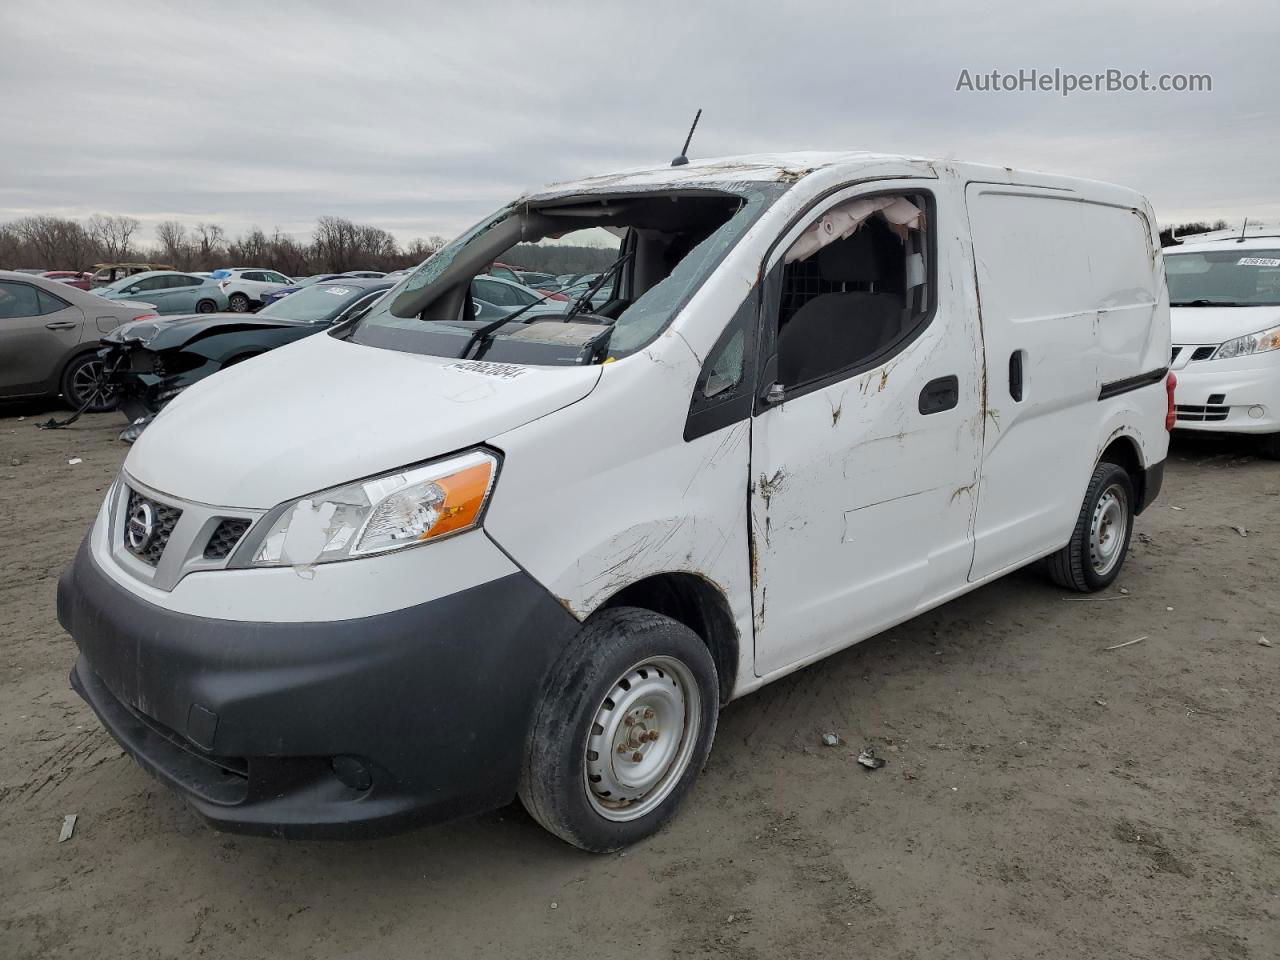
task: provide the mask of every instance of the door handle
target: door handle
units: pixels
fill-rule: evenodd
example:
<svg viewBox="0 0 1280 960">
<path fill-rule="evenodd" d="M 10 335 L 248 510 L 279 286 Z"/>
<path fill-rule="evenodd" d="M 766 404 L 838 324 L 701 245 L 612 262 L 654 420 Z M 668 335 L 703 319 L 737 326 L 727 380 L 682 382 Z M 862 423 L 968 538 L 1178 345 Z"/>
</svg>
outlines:
<svg viewBox="0 0 1280 960">
<path fill-rule="evenodd" d="M 1020 349 L 1012 353 L 1009 360 L 1009 390 L 1011 398 L 1016 402 L 1021 402 L 1023 398 L 1023 379 L 1024 351 Z"/>
<path fill-rule="evenodd" d="M 926 384 L 919 397 L 919 412 L 926 415 L 945 411 L 954 408 L 958 405 L 959 393 L 959 387 L 958 376 L 951 375 L 934 379 Z"/>
<path fill-rule="evenodd" d="M 61 330 L 72 329 L 79 325 L 75 322 L 69 321 L 53 321 L 45 324 L 46 328 L 50 330 Z"/>
</svg>

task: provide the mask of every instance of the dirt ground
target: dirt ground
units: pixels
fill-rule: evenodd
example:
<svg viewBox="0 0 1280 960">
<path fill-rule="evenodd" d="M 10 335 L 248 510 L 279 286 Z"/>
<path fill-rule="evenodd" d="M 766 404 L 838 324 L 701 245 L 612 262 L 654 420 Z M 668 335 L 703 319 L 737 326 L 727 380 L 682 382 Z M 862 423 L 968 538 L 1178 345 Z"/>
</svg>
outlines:
<svg viewBox="0 0 1280 960">
<path fill-rule="evenodd" d="M 1280 590 L 1280 464 L 1254 459 L 1245 445 L 1201 440 L 1176 441 L 1162 498 L 1138 523 L 1134 547 L 1117 587 L 1098 599 L 1070 597 L 1029 571 L 1007 578 L 728 706 L 711 759 L 690 803 L 669 830 L 624 854 L 595 858 L 545 835 L 517 805 L 479 818 L 375 842 L 301 844 L 215 834 L 117 748 L 66 682 L 75 647 L 54 619 L 55 586 L 127 450 L 114 439 L 123 418 L 102 414 L 55 433 L 35 430 L 41 411 L 8 409 L 0 418 L 0 958 L 167 958 L 632 957 L 1120 958 L 1272 958 L 1280 956 Z M 872 773 L 853 762 L 862 745 L 872 744 L 889 763 Z M 79 815 L 73 838 L 57 843 L 64 814 Z M 823 746 L 824 732 L 839 734 L 841 746 Z"/>
</svg>

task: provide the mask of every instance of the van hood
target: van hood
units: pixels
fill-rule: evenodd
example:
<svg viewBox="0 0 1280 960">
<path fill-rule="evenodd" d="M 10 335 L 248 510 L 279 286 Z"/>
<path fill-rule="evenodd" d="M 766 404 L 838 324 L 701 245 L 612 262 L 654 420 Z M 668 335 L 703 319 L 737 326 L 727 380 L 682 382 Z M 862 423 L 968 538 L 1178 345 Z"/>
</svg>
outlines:
<svg viewBox="0 0 1280 960">
<path fill-rule="evenodd" d="M 1237 337 L 1255 333 L 1280 324 L 1280 306 L 1251 306 L 1247 307 L 1173 307 L 1170 312 L 1172 342 L 1177 345 L 1198 345 L 1219 344 Z"/>
<path fill-rule="evenodd" d="M 138 438 L 124 465 L 129 474 L 158 491 L 209 505 L 265 509 L 303 495 L 464 449 L 551 413 L 588 396 L 600 378 L 601 367 L 543 367 L 483 363 L 397 352 L 319 336 L 310 337 L 233 366 L 193 385 L 173 400 Z"/>
</svg>

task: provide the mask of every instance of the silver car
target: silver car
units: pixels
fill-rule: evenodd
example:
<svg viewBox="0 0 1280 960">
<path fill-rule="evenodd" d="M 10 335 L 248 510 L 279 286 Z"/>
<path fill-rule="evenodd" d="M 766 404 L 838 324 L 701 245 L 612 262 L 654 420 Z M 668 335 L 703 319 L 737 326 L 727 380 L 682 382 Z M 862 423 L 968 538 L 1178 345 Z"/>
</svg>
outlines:
<svg viewBox="0 0 1280 960">
<path fill-rule="evenodd" d="M 217 280 L 196 274 L 171 271 L 149 271 L 120 279 L 106 286 L 95 288 L 94 294 L 113 300 L 137 300 L 153 305 L 157 313 L 166 314 L 212 313 L 228 310 L 228 300 Z"/>
<path fill-rule="evenodd" d="M 61 396 L 70 407 L 97 412 L 113 408 L 116 399 L 106 379 L 97 352 L 100 338 L 120 324 L 156 312 L 149 304 L 109 299 L 51 280 L 18 272 L 0 271 L 0 400 Z"/>
</svg>

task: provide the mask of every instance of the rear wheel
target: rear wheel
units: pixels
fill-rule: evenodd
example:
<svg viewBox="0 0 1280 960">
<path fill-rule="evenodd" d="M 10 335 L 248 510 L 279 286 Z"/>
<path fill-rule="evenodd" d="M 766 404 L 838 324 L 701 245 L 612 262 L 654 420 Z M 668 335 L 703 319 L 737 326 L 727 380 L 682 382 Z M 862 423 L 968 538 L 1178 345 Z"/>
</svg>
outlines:
<svg viewBox="0 0 1280 960">
<path fill-rule="evenodd" d="M 83 354 L 70 362 L 64 372 L 61 383 L 61 391 L 64 401 L 72 408 L 78 410 L 83 409 L 89 412 L 102 412 L 114 409 L 118 399 L 116 387 L 108 381 L 103 364 L 95 354 Z"/>
<path fill-rule="evenodd" d="M 1125 559 L 1132 532 L 1135 499 L 1132 480 L 1124 467 L 1104 461 L 1098 464 L 1092 476 L 1070 542 L 1048 558 L 1047 566 L 1050 577 L 1061 586 L 1081 592 L 1091 592 L 1103 589 L 1116 579 Z"/>
<path fill-rule="evenodd" d="M 201 313 L 213 313 L 217 309 L 216 304 L 213 300 L 203 299 L 196 304 L 196 312 Z"/>
<path fill-rule="evenodd" d="M 229 306 L 232 312 L 248 312 L 250 308 L 251 302 L 248 296 L 243 293 L 238 292 L 233 294 L 229 298 Z"/>
<path fill-rule="evenodd" d="M 718 678 L 713 660 L 703 641 L 685 626 L 665 616 L 635 608 L 616 608 L 600 614 L 585 625 L 552 670 L 528 743 L 520 793 L 524 805 L 542 826 L 573 845 L 594 852 L 610 852 L 654 834 L 670 819 L 691 788 L 711 747 L 719 709 Z"/>
</svg>

